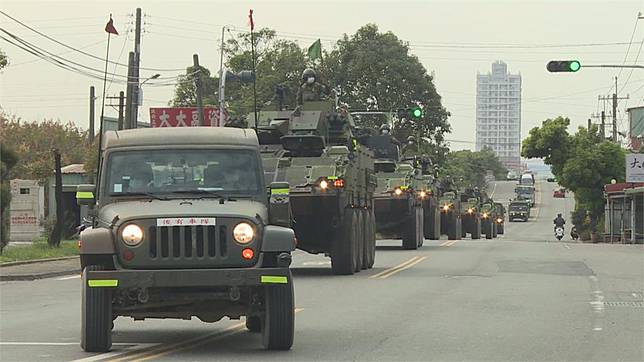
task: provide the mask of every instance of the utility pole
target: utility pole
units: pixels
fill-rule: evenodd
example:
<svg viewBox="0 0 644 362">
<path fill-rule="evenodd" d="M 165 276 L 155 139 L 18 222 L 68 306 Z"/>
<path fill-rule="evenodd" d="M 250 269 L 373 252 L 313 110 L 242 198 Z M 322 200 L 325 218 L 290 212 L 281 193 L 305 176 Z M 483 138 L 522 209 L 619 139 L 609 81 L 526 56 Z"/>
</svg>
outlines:
<svg viewBox="0 0 644 362">
<path fill-rule="evenodd" d="M 119 99 L 118 110 L 119 108 L 118 115 L 118 124 L 117 129 L 119 130 L 123 130 L 124 122 L 125 101 L 125 96 L 123 91 L 120 91 L 119 95 Z"/>
<path fill-rule="evenodd" d="M 600 122 L 601 125 L 599 129 L 599 134 L 602 140 L 605 140 L 605 133 L 604 129 L 605 125 L 605 112 L 603 111 L 599 114 L 597 113 L 591 114 L 591 118 L 597 119 L 600 120 L 601 124 Z"/>
<path fill-rule="evenodd" d="M 588 128 L 587 126 L 588 131 L 590 131 L 592 124 L 592 120 L 590 117 L 588 120 Z"/>
<path fill-rule="evenodd" d="M 133 79 L 134 57 L 134 52 L 129 52 L 128 65 L 128 71 L 126 91 L 126 111 L 125 116 L 124 129 L 129 129 L 134 127 L 131 126 L 133 121 L 132 114 L 134 91 Z"/>
<path fill-rule="evenodd" d="M 132 75 L 133 75 L 133 94 L 132 103 L 133 101 L 131 120 L 131 128 L 137 128 L 138 124 L 138 117 L 139 95 L 140 91 L 139 84 L 139 79 L 140 75 L 139 71 L 140 65 L 140 56 L 141 50 L 140 46 L 141 38 L 141 8 L 136 8 L 135 28 L 134 67 Z"/>
<path fill-rule="evenodd" d="M 202 91 L 203 93 L 201 78 L 198 54 L 193 54 L 193 65 L 195 69 L 195 82 L 196 96 L 197 106 L 199 121 L 199 126 L 205 126 L 205 121 L 203 104 L 202 97 L 203 96 Z"/>
<path fill-rule="evenodd" d="M 615 93 L 612 94 L 612 97 L 604 97 L 600 96 L 598 100 L 608 101 L 612 101 L 612 115 L 613 119 L 612 130 L 612 141 L 616 143 L 618 134 L 617 129 L 617 112 L 618 100 L 624 100 L 629 99 L 629 96 L 623 97 L 618 97 L 617 92 L 617 77 L 615 77 Z M 604 116 L 604 112 L 602 112 L 602 119 Z"/>
<path fill-rule="evenodd" d="M 89 132 L 88 139 L 90 144 L 92 144 L 94 139 L 95 133 L 95 88 L 94 86 L 90 86 L 89 119 Z"/>
<path fill-rule="evenodd" d="M 227 26 L 223 26 L 222 29 L 221 40 L 220 59 L 219 82 L 219 126 L 223 126 L 224 118 L 225 96 L 225 78 L 224 61 L 225 31 L 227 28 Z"/>
</svg>

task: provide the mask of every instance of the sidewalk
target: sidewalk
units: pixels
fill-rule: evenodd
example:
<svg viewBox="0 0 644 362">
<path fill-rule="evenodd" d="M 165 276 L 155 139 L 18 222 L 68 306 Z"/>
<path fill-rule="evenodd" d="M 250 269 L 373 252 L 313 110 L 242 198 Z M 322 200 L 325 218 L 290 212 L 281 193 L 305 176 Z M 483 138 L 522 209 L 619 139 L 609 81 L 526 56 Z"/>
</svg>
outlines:
<svg viewBox="0 0 644 362">
<path fill-rule="evenodd" d="M 0 281 L 25 281 L 73 274 L 80 273 L 80 264 L 78 256 L 74 257 L 60 258 L 57 260 L 32 262 L 24 263 L 18 263 L 7 265 L 0 265 Z"/>
</svg>

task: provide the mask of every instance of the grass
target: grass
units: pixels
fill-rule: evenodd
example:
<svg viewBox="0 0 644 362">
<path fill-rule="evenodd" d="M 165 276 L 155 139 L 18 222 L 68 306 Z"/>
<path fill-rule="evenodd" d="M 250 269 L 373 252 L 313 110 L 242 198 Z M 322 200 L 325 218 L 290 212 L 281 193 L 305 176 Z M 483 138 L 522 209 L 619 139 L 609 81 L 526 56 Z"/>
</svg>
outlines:
<svg viewBox="0 0 644 362">
<path fill-rule="evenodd" d="M 30 260 L 70 256 L 78 255 L 79 252 L 76 240 L 69 240 L 61 241 L 60 248 L 52 247 L 47 244 L 46 240 L 37 240 L 31 245 L 6 247 L 0 257 L 0 264 L 9 262 Z"/>
</svg>

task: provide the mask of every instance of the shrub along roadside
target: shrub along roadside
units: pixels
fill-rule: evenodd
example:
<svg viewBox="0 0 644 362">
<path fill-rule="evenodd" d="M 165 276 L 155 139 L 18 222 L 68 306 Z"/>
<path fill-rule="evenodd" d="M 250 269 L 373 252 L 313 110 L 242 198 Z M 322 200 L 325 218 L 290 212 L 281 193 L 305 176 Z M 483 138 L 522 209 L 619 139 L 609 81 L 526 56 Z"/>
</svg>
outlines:
<svg viewBox="0 0 644 362">
<path fill-rule="evenodd" d="M 66 240 L 61 242 L 60 247 L 51 247 L 44 238 L 40 240 L 36 241 L 31 245 L 21 246 L 13 246 L 6 248 L 0 257 L 0 264 L 10 262 L 43 259 L 78 255 L 79 253 L 77 241 L 73 240 Z"/>
</svg>

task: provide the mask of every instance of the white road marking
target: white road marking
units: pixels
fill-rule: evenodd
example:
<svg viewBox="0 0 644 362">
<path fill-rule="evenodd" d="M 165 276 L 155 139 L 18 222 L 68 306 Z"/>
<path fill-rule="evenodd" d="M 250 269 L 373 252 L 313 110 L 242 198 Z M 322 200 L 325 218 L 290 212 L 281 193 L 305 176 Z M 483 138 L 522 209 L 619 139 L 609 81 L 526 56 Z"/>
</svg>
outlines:
<svg viewBox="0 0 644 362">
<path fill-rule="evenodd" d="M 571 249 L 569 245 L 566 243 L 563 244 L 565 248 L 570 249 Z"/>
<path fill-rule="evenodd" d="M 80 278 L 80 274 L 76 275 L 68 276 L 56 278 L 55 280 L 61 281 L 74 279 L 78 279 Z"/>
<path fill-rule="evenodd" d="M 599 287 L 598 278 L 593 275 L 589 276 L 592 293 L 590 304 L 593 315 L 592 322 L 593 327 L 592 330 L 595 331 L 603 331 L 603 321 L 605 308 L 604 295 Z"/>
<path fill-rule="evenodd" d="M 493 198 L 493 196 L 496 190 L 497 184 L 495 181 L 493 189 L 490 195 L 488 196 L 491 198 Z"/>
<path fill-rule="evenodd" d="M 79 345 L 81 342 L 0 342 L 0 345 L 17 346 L 60 346 L 75 345 Z M 140 343 L 142 344 L 134 343 L 113 343 L 113 345 L 118 346 L 135 346 L 152 345 L 156 344 L 150 344 Z"/>
</svg>

